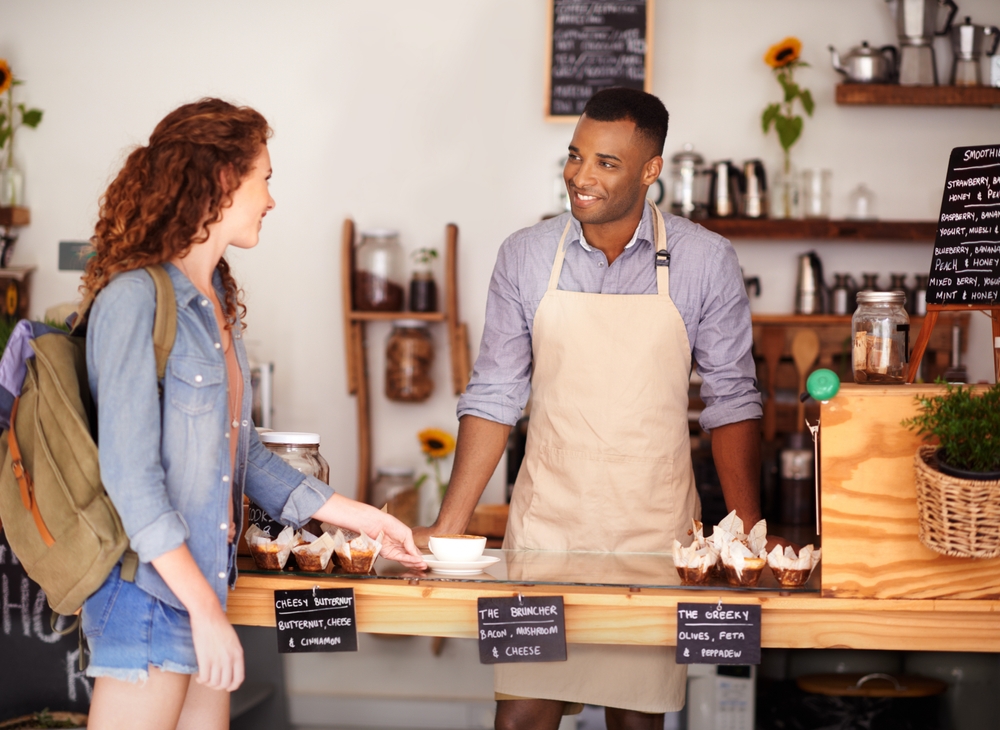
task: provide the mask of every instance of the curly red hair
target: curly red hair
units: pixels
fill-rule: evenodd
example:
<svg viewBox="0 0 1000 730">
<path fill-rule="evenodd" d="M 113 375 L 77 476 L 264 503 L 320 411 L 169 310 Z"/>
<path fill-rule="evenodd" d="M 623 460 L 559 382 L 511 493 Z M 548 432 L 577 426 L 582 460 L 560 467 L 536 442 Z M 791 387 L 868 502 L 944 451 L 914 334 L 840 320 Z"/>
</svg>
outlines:
<svg viewBox="0 0 1000 730">
<path fill-rule="evenodd" d="M 99 216 L 91 242 L 95 251 L 88 262 L 80 287 L 86 301 L 91 301 L 115 274 L 167 261 L 208 239 L 208 226 L 220 220 L 223 209 L 231 205 L 234 188 L 228 189 L 228 181 L 243 181 L 272 133 L 263 115 L 248 107 L 238 107 L 220 99 L 206 98 L 173 110 L 155 127 L 148 144 L 131 151 L 123 167 L 100 200 Z M 224 284 L 227 327 L 236 321 L 237 310 L 245 317 L 245 304 L 225 257 L 216 266 Z"/>
</svg>

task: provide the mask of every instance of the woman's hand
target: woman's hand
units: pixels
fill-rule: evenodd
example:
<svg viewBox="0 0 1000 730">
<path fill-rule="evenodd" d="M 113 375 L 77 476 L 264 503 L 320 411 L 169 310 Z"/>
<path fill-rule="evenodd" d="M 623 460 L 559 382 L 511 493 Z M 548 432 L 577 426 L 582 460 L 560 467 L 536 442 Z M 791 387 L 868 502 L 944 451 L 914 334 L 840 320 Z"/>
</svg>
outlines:
<svg viewBox="0 0 1000 730">
<path fill-rule="evenodd" d="M 223 611 L 216 595 L 194 560 L 186 544 L 152 559 L 152 564 L 164 581 L 186 608 L 190 617 L 192 636 L 198 667 L 197 682 L 213 690 L 235 691 L 244 681 L 244 660 L 242 647 L 234 630 Z"/>
<path fill-rule="evenodd" d="M 363 532 L 371 538 L 376 538 L 381 531 L 383 535 L 381 555 L 389 559 L 398 561 L 408 567 L 423 570 L 427 567 L 421 554 L 414 543 L 411 529 L 394 517 L 369 505 L 335 494 L 312 516 L 316 519 L 346 528 L 355 532 Z"/>
<path fill-rule="evenodd" d="M 190 612 L 192 635 L 199 670 L 195 680 L 210 689 L 234 692 L 244 681 L 244 659 L 242 647 L 234 629 L 216 601 L 215 610 Z"/>
</svg>

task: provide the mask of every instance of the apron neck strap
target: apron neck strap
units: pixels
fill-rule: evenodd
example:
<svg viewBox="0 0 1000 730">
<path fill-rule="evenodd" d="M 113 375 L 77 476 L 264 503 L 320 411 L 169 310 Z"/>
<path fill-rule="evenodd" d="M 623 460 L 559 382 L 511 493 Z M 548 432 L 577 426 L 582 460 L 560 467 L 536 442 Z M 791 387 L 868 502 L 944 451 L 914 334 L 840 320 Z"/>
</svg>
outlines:
<svg viewBox="0 0 1000 730">
<path fill-rule="evenodd" d="M 550 291 L 556 290 L 565 257 L 567 245 L 567 237 L 572 225 L 573 219 L 569 219 L 560 239 L 547 288 Z M 667 240 L 665 232 L 665 224 L 661 213 L 657 207 L 650 202 L 649 204 L 653 214 L 654 235 L 657 252 L 667 250 Z M 658 288 L 657 294 L 661 296 L 669 296 L 669 256 L 666 256 L 665 263 L 661 265 L 659 256 L 655 256 Z"/>
</svg>

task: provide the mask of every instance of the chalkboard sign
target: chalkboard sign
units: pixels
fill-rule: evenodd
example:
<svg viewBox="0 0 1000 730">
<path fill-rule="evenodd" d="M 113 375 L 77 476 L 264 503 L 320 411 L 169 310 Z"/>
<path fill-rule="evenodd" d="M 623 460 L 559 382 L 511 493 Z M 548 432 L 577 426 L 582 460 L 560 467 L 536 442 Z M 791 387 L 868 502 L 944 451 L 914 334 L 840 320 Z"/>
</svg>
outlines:
<svg viewBox="0 0 1000 730">
<path fill-rule="evenodd" d="M 546 76 L 546 117 L 550 120 L 572 120 L 579 116 L 590 97 L 601 89 L 618 86 L 651 91 L 653 3 L 646 0 L 603 0 L 599 2 L 587 2 L 580 0 L 549 0 Z"/>
<path fill-rule="evenodd" d="M 314 652 L 342 652 L 357 651 L 357 632 L 353 589 L 315 589 L 309 590 L 280 590 L 274 592 L 274 599 L 278 645 L 278 652 L 283 653 Z"/>
<path fill-rule="evenodd" d="M 42 589 L 28 577 L 10 549 L 2 530 L 0 530 L 0 721 L 49 708 L 53 711 L 88 712 L 92 692 L 92 682 L 79 669 L 79 641 L 76 631 L 65 637 L 51 630 L 50 623 L 51 612 Z M 60 618 L 55 627 L 64 629 L 69 620 Z"/>
<path fill-rule="evenodd" d="M 927 289 L 927 303 L 938 305 L 963 305 L 982 308 L 1000 306 L 1000 145 L 954 148 L 950 157 Z"/>
<path fill-rule="evenodd" d="M 677 640 L 676 661 L 680 664 L 735 664 L 740 665 L 759 664 L 761 653 L 761 605 L 724 604 L 720 602 L 716 604 L 679 603 L 677 610 Z"/>
<path fill-rule="evenodd" d="M 565 661 L 567 657 L 566 650 L 564 605 L 562 596 L 530 597 L 519 597 L 507 598 L 478 598 L 478 613 L 480 662 L 484 664 Z"/>
</svg>

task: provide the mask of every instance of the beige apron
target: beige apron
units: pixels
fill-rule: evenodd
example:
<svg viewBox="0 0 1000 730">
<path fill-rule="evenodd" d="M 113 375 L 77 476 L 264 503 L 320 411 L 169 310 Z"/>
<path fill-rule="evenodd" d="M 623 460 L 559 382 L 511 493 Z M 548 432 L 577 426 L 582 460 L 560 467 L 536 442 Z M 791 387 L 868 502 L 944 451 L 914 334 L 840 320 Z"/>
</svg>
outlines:
<svg viewBox="0 0 1000 730">
<path fill-rule="evenodd" d="M 668 553 L 675 536 L 685 535 L 692 519 L 700 510 L 691 463 L 687 413 L 691 353 L 684 322 L 669 296 L 669 267 L 657 266 L 657 295 L 606 295 L 557 290 L 571 224 L 567 224 L 558 247 L 547 290 L 534 316 L 532 406 L 525 456 L 513 493 L 504 548 L 530 550 Z M 686 668 L 674 664 L 674 647 L 571 644 L 567 662 L 496 665 L 495 691 L 507 695 L 585 703 L 655 713 L 678 710 L 684 703 Z M 660 212 L 652 205 L 657 251 L 666 251 L 665 227 Z"/>
</svg>

